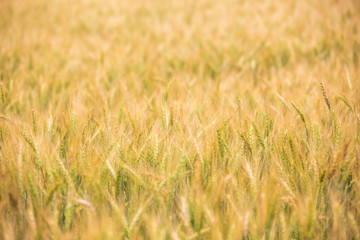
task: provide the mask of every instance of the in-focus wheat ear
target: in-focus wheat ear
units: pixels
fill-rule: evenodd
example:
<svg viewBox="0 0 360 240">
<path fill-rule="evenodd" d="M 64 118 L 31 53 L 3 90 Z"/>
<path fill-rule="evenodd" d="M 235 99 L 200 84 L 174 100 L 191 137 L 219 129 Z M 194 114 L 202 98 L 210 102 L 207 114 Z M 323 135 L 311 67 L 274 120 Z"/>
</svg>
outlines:
<svg viewBox="0 0 360 240">
<path fill-rule="evenodd" d="M 217 131 L 217 140 L 220 154 L 221 158 L 223 158 L 225 154 L 225 150 L 223 140 L 221 135 L 221 131 L 219 128 Z"/>
<path fill-rule="evenodd" d="M 323 97 L 328 108 L 331 113 L 331 107 L 330 100 L 329 100 L 327 92 L 324 86 L 323 82 L 320 82 L 320 86 Z"/>
<path fill-rule="evenodd" d="M 35 110 L 33 108 L 32 113 L 32 117 L 33 131 L 36 136 L 37 130 L 37 123 L 35 114 Z"/>
<path fill-rule="evenodd" d="M 71 117 L 71 123 L 72 131 L 75 135 L 76 134 L 78 126 L 77 125 L 77 116 L 76 111 L 73 111 Z"/>
</svg>

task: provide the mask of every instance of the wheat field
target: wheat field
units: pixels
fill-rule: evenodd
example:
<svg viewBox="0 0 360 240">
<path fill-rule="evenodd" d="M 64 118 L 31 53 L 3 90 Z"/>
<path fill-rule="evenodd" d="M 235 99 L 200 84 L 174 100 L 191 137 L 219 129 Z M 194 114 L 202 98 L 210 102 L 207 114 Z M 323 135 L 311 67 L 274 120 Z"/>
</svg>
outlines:
<svg viewBox="0 0 360 240">
<path fill-rule="evenodd" d="M 360 2 L 356 0 L 195 0 L 0 0 L 0 239 L 279 239 L 360 239 Z"/>
</svg>

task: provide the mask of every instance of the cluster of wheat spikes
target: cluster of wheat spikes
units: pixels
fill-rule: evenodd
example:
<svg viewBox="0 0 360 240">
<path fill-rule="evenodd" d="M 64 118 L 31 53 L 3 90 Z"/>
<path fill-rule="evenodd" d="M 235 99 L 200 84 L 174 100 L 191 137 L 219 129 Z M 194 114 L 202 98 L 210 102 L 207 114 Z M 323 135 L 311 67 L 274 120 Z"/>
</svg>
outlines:
<svg viewBox="0 0 360 240">
<path fill-rule="evenodd" d="M 173 0 L 78 0 L 0 0 L 0 239 L 276 239 L 360 239 L 360 2 L 356 0 L 222 0 Z"/>
</svg>

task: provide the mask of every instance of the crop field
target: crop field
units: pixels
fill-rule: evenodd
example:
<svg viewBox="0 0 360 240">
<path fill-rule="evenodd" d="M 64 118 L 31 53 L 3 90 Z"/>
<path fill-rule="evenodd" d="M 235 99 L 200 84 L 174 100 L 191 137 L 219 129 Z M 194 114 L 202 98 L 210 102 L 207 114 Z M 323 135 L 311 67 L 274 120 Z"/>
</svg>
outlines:
<svg viewBox="0 0 360 240">
<path fill-rule="evenodd" d="M 175 239 L 245 239 L 360 239 L 360 1 L 356 0 L 78 0 L 0 0 L 0 239 Z"/>
</svg>

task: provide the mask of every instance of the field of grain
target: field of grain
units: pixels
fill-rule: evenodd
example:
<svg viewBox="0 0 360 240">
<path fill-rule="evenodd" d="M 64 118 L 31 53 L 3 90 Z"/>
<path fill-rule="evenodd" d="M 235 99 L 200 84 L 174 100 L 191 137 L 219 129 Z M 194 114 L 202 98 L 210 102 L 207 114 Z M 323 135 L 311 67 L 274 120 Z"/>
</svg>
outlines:
<svg viewBox="0 0 360 240">
<path fill-rule="evenodd" d="M 0 239 L 248 239 L 360 239 L 360 1 L 354 0 L 142 0 L 0 0 Z"/>
</svg>

